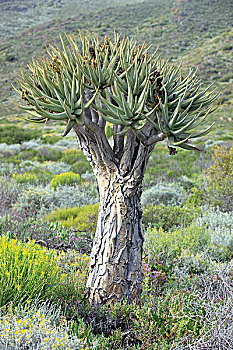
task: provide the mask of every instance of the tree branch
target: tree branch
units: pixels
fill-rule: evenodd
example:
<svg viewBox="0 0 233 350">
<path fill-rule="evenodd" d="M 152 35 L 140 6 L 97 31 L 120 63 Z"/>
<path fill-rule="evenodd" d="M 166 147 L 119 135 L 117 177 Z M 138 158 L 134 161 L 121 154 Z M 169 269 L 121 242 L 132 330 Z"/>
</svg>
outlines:
<svg viewBox="0 0 233 350">
<path fill-rule="evenodd" d="M 95 111 L 92 105 L 89 108 L 91 113 L 92 121 L 97 124 L 98 124 L 99 119 L 99 115 L 97 111 Z M 88 89 L 85 89 L 85 101 L 88 102 L 93 96 L 92 92 Z"/>
<path fill-rule="evenodd" d="M 124 126 L 120 125 L 115 125 L 114 123 L 113 128 L 113 139 L 114 143 L 113 150 L 117 157 L 120 158 L 122 156 L 124 148 L 124 135 L 117 135 L 117 133 L 123 132 Z"/>
<path fill-rule="evenodd" d="M 105 129 L 100 128 L 100 126 L 92 121 L 90 117 L 91 115 L 91 111 L 89 107 L 88 109 L 84 111 L 84 124 L 87 129 L 91 132 L 92 132 L 97 144 L 100 149 L 102 154 L 104 154 L 105 158 L 115 163 L 116 162 L 116 158 L 114 153 L 108 141 L 105 133 Z"/>
<path fill-rule="evenodd" d="M 146 138 L 143 132 L 132 127 L 132 130 L 133 132 L 141 143 L 145 146 L 148 138 Z"/>
<path fill-rule="evenodd" d="M 123 152 L 123 154 L 120 161 L 120 170 L 123 176 L 124 176 L 131 170 L 132 166 L 132 162 L 133 156 L 135 153 L 136 149 L 139 145 L 139 144 L 136 139 L 136 137 L 132 131 L 130 129 L 127 135 L 126 143 Z"/>
<path fill-rule="evenodd" d="M 92 121 L 92 117 L 90 108 L 89 108 L 83 112 L 84 118 L 84 123 L 87 128 L 94 133 L 99 133 L 100 129 L 98 125 L 99 124 L 97 124 Z"/>
<path fill-rule="evenodd" d="M 158 134 L 153 135 L 147 140 L 146 145 L 148 147 L 160 141 L 162 141 L 168 136 L 162 133 L 158 133 Z"/>
<path fill-rule="evenodd" d="M 106 121 L 99 113 L 99 125 L 101 129 L 105 129 Z M 100 102 L 101 108 L 106 109 L 107 109 L 103 102 L 101 100 Z"/>
</svg>

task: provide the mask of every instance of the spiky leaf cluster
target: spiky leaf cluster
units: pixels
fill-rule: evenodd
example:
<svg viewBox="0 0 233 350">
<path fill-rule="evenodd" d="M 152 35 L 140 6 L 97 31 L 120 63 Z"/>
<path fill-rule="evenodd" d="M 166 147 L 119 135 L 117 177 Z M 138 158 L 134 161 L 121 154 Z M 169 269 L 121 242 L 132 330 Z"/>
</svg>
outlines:
<svg viewBox="0 0 233 350">
<path fill-rule="evenodd" d="M 203 90 L 201 81 L 197 78 L 196 73 L 190 70 L 189 74 L 184 79 L 182 75 L 181 66 L 177 67 L 174 66 L 165 61 L 159 60 L 157 68 L 155 72 L 160 83 L 160 88 L 162 92 L 162 96 L 155 93 L 153 88 L 150 94 L 152 102 L 156 98 L 158 103 L 158 107 L 156 110 L 156 117 L 154 121 L 150 120 L 156 129 L 167 135 L 170 145 L 190 150 L 196 148 L 186 143 L 189 139 L 201 137 L 209 133 L 212 128 L 214 123 L 202 132 L 195 132 L 196 128 L 203 123 L 209 114 L 216 109 L 208 108 L 215 100 L 219 96 L 213 91 L 209 92 L 211 86 L 210 86 Z"/>
<path fill-rule="evenodd" d="M 50 58 L 32 62 L 29 66 L 29 72 L 22 71 L 22 75 L 18 81 L 21 90 L 16 89 L 27 104 L 21 107 L 29 113 L 31 121 L 42 122 L 48 119 L 57 120 L 67 120 L 68 124 L 64 136 L 68 133 L 76 122 L 81 125 L 85 125 L 84 111 L 90 108 L 98 112 L 106 121 L 123 127 L 123 134 L 132 129 L 136 132 L 141 129 L 143 134 L 144 125 L 149 123 L 168 140 L 169 146 L 175 146 L 190 150 L 196 148 L 186 143 L 188 140 L 206 135 L 211 129 L 213 125 L 202 131 L 196 131 L 197 127 L 204 122 L 211 110 L 210 106 L 219 96 L 208 88 L 204 90 L 195 72 L 190 71 L 187 76 L 183 78 L 181 66 L 177 67 L 149 53 L 150 48 L 145 43 L 141 46 L 127 37 L 122 38 L 115 34 L 114 41 L 106 37 L 103 43 L 97 38 L 80 34 L 79 46 L 73 37 L 66 36 L 68 44 L 67 46 L 61 37 L 62 49 L 51 46 L 48 51 Z M 91 97 L 87 100 L 87 90 Z"/>
</svg>

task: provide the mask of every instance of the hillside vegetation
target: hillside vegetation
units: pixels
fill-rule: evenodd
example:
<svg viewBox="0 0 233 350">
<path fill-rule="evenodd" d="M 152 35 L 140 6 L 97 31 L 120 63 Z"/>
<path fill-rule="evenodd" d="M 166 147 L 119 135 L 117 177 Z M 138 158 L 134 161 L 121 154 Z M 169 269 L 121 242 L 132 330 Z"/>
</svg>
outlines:
<svg viewBox="0 0 233 350">
<path fill-rule="evenodd" d="M 37 0 L 2 0 L 0 4 L 1 21 L 0 26 L 0 268 L 0 349 L 115 350 L 160 350 L 233 349 L 233 292 L 233 121 L 233 0 Z M 72 33 L 78 37 L 78 30 L 112 36 L 114 30 L 152 44 L 161 57 L 183 65 L 184 72 L 197 68 L 204 85 L 211 84 L 221 92 L 217 102 L 218 108 L 206 121 L 207 126 L 215 121 L 214 130 L 200 141 L 198 147 L 205 152 L 179 150 L 175 156 L 170 155 L 165 142 L 158 144 L 151 155 L 145 174 L 142 191 L 142 220 L 145 236 L 143 260 L 143 290 L 140 305 L 123 303 L 106 304 L 98 309 L 90 307 L 85 298 L 84 291 L 88 273 L 89 257 L 98 216 L 99 195 L 94 175 L 90 165 L 81 151 L 72 132 L 65 138 L 60 137 L 65 125 L 50 122 L 42 125 L 25 122 L 21 111 L 10 101 L 17 98 L 11 86 L 20 72 L 32 59 L 44 56 L 49 44 L 60 43 L 59 34 Z M 107 136 L 112 143 L 112 131 L 107 125 Z"/>
<path fill-rule="evenodd" d="M 232 98 L 232 84 L 233 75 L 231 67 L 232 57 L 232 41 L 233 3 L 229 0 L 224 1 L 178 0 L 174 1 L 170 0 L 125 1 L 121 0 L 112 2 L 108 1 L 75 1 L 69 0 L 45 1 L 41 0 L 37 2 L 8 1 L 0 3 L 2 16 L 2 39 L 0 47 L 1 53 L 0 83 L 1 87 L 0 96 L 1 105 L 0 110 L 2 116 L 19 113 L 9 99 L 13 94 L 11 85 L 22 67 L 26 67 L 27 63 L 34 57 L 46 55 L 46 48 L 50 43 L 59 42 L 58 33 L 72 33 L 77 34 L 79 29 L 84 30 L 93 30 L 101 36 L 112 35 L 114 29 L 124 34 L 133 36 L 140 42 L 152 43 L 154 48 L 159 47 L 158 54 L 169 59 L 184 62 L 186 67 L 190 65 L 198 66 L 200 76 L 205 83 L 211 81 L 215 84 L 219 82 L 222 93 L 219 102 L 225 102 L 224 108 L 219 110 L 216 115 L 222 114 L 223 119 L 228 118 L 231 111 L 228 103 Z"/>
</svg>

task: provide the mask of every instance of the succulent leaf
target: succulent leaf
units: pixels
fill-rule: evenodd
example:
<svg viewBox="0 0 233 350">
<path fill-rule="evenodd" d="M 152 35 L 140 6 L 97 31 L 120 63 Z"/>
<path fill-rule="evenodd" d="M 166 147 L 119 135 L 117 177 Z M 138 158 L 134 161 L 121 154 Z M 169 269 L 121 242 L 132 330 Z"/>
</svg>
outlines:
<svg viewBox="0 0 233 350">
<path fill-rule="evenodd" d="M 20 88 L 15 90 L 25 100 L 25 105 L 14 103 L 20 108 L 28 112 L 30 121 L 43 122 L 48 119 L 55 120 L 68 120 L 67 126 L 63 135 L 67 135 L 75 124 L 83 125 L 86 119 L 81 117 L 85 109 L 93 108 L 107 121 L 113 124 L 125 126 L 120 134 L 124 135 L 132 128 L 140 130 L 149 122 L 157 131 L 166 135 L 171 145 L 189 150 L 198 150 L 195 147 L 187 144 L 189 140 L 207 135 L 213 129 L 213 124 L 203 130 L 197 130 L 198 126 L 202 124 L 212 111 L 210 107 L 220 94 L 213 90 L 211 85 L 203 89 L 201 82 L 194 71 L 190 70 L 187 75 L 183 77 L 181 66 L 176 66 L 156 56 L 156 52 L 149 54 L 150 47 L 145 44 L 138 45 L 134 39 L 123 37 L 115 33 L 113 41 L 106 36 L 102 43 L 98 37 L 86 36 L 80 32 L 81 47 L 77 43 L 73 36 L 67 35 L 61 39 L 61 49 L 57 46 L 51 46 L 48 50 L 49 59 L 34 61 L 28 65 L 29 71 L 22 70 L 21 75 L 17 82 Z M 87 89 L 92 92 L 86 96 Z"/>
</svg>

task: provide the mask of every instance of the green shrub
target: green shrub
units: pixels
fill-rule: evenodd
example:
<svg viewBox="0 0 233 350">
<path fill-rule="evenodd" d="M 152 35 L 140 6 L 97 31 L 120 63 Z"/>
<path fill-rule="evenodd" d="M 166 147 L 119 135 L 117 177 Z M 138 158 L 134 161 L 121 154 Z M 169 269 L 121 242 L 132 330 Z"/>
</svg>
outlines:
<svg viewBox="0 0 233 350">
<path fill-rule="evenodd" d="M 155 330 L 157 337 L 161 339 L 169 337 L 169 339 L 181 339 L 182 337 L 189 336 L 189 342 L 197 336 L 201 334 L 202 328 L 204 328 L 204 323 L 203 319 L 206 313 L 205 308 L 201 306 L 201 303 L 199 302 L 197 294 L 185 289 L 181 290 L 172 289 L 167 291 L 157 299 L 157 307 L 156 311 L 150 310 L 153 319 L 156 325 Z"/>
<path fill-rule="evenodd" d="M 80 149 L 71 148 L 73 149 L 68 149 L 64 151 L 63 150 L 61 161 L 62 161 L 70 165 L 73 164 L 74 164 L 80 161 L 86 161 L 88 164 L 88 160 L 87 162 L 86 158 Z"/>
<path fill-rule="evenodd" d="M 16 239 L 9 240 L 5 237 L 0 237 L 0 307 L 10 302 L 16 304 L 31 299 L 41 297 L 45 298 L 51 294 L 60 278 L 59 275 L 59 269 L 56 260 L 56 252 L 51 250 L 49 251 L 34 243 L 34 240 L 24 244 Z"/>
<path fill-rule="evenodd" d="M 37 181 L 37 177 L 35 173 L 24 172 L 26 173 L 22 174 L 13 174 L 13 179 L 15 179 L 17 183 L 26 183 L 35 184 Z"/>
<path fill-rule="evenodd" d="M 31 186 L 27 185 L 19 195 L 14 205 L 14 209 L 18 212 L 23 213 L 27 215 L 44 215 L 58 208 L 72 208 L 78 205 L 80 206 L 85 205 L 96 203 L 98 202 L 98 193 L 95 184 L 90 184 L 82 183 L 78 186 L 73 187 L 68 185 L 62 186 L 58 186 L 55 191 L 50 185 L 45 186 L 43 185 Z"/>
<path fill-rule="evenodd" d="M 216 255 L 213 248 L 211 254 L 209 254 L 208 249 L 205 251 L 199 252 L 195 252 L 193 253 L 192 249 L 186 248 L 188 249 L 183 249 L 181 254 L 179 257 L 178 262 L 179 266 L 179 270 L 184 271 L 189 274 L 193 274 L 210 273 L 211 269 L 216 265 L 215 262 L 214 258 L 219 258 L 221 254 L 220 250 L 216 251 Z M 225 256 L 227 255 L 227 251 L 225 248 Z"/>
<path fill-rule="evenodd" d="M 79 183 L 81 179 L 80 175 L 72 172 L 65 172 L 67 173 L 62 173 L 58 175 L 55 176 L 52 180 L 50 184 L 53 189 L 56 190 L 58 186 L 69 185 L 74 185 Z"/>
<path fill-rule="evenodd" d="M 63 139 L 62 138 L 61 136 L 58 136 L 50 134 L 46 134 L 42 136 L 42 142 L 45 143 L 50 144 L 54 144 L 59 141 Z"/>
<path fill-rule="evenodd" d="M 9 181 L 9 178 L 0 176 L 0 216 L 7 214 L 11 211 L 12 207 L 15 203 L 17 200 L 22 189 L 21 185 L 16 183 L 13 181 Z"/>
<path fill-rule="evenodd" d="M 57 221 L 61 222 L 61 225 L 65 227 L 75 227 L 75 229 L 81 232 L 90 231 L 93 233 L 95 232 L 96 228 L 98 213 L 99 205 L 98 203 L 96 204 L 83 206 L 81 207 L 77 207 L 66 209 L 58 209 L 46 217 L 49 221 Z"/>
<path fill-rule="evenodd" d="M 190 152 L 184 151 L 179 149 L 178 154 L 174 157 L 170 156 L 168 151 L 166 145 L 161 143 L 162 144 L 157 144 L 149 160 L 148 165 L 146 169 L 143 184 L 144 188 L 148 188 L 154 185 L 160 181 L 166 180 L 168 176 L 171 181 L 179 180 L 181 176 L 185 176 L 191 179 L 195 176 L 200 173 L 209 166 L 209 151 L 198 153 L 194 152 Z"/>
<path fill-rule="evenodd" d="M 23 160 L 28 160 L 28 161 L 36 159 L 38 156 L 38 150 L 34 149 L 28 149 L 30 150 L 20 151 L 15 158 L 18 160 L 19 160 L 19 164 L 21 160 L 25 161 Z"/>
<path fill-rule="evenodd" d="M 59 266 L 60 274 L 62 275 L 63 283 L 60 283 L 53 294 L 53 301 L 57 303 L 58 305 L 62 304 L 66 309 L 68 304 L 73 305 L 73 310 L 67 310 L 69 314 L 77 311 L 75 306 L 74 301 L 80 301 L 83 299 L 85 288 L 86 282 L 88 277 L 88 273 L 90 261 L 90 257 L 85 254 L 81 254 L 73 250 L 69 250 L 66 252 L 62 251 L 57 258 L 57 262 Z"/>
<path fill-rule="evenodd" d="M 70 322 L 67 322 L 59 309 L 56 309 L 54 305 L 49 305 L 30 302 L 23 307 L 12 308 L 11 305 L 7 308 L 5 314 L 0 315 L 0 347 L 3 349 L 13 350 L 18 349 L 31 349 L 35 350 L 44 349 L 55 349 L 59 350 L 63 349 L 72 350 L 70 349 L 82 350 L 86 348 L 82 345 L 78 335 L 72 334 L 70 330 Z"/>
<path fill-rule="evenodd" d="M 76 173 L 82 174 L 81 175 L 86 173 L 88 172 L 92 172 L 92 168 L 89 162 L 84 160 L 83 160 L 76 163 L 72 164 L 70 170 Z"/>
<path fill-rule="evenodd" d="M 196 225 L 192 224 L 190 226 L 183 229 L 176 229 L 171 232 L 164 231 L 161 227 L 159 230 L 155 228 L 149 228 L 146 233 L 145 245 L 145 249 L 150 252 L 152 256 L 160 257 L 161 260 L 165 260 L 171 258 L 178 258 L 185 249 L 189 249 L 193 253 L 200 252 L 206 248 L 214 249 L 211 242 L 211 237 L 210 232 L 205 229 L 207 228 L 195 226 Z"/>
<path fill-rule="evenodd" d="M 217 146 L 214 150 L 212 157 L 213 165 L 208 168 L 206 174 L 206 179 L 207 183 L 206 188 L 206 193 L 210 203 L 220 207 L 224 211 L 231 211 L 233 207 L 233 197 L 232 193 L 233 185 L 233 146 L 229 149 L 226 147 Z"/>
<path fill-rule="evenodd" d="M 185 201 L 185 205 L 188 207 L 195 208 L 193 207 L 198 207 L 204 204 L 205 198 L 205 196 L 203 188 L 192 187 L 190 190 L 191 193 L 189 195 L 186 199 Z"/>
<path fill-rule="evenodd" d="M 77 235 L 70 230 L 63 227 L 57 222 L 46 222 L 41 219 L 42 218 L 38 219 L 32 216 L 24 216 L 4 215 L 0 217 L 0 233 L 2 237 L 4 235 L 11 239 L 18 239 L 23 242 L 27 242 L 29 239 L 41 242 L 49 249 L 59 248 L 63 249 L 63 245 L 68 249 L 75 249 L 77 244 Z"/>
<path fill-rule="evenodd" d="M 39 170 L 35 170 L 36 175 L 38 183 L 47 184 L 53 179 L 55 175 L 51 172 L 49 171 L 43 170 L 37 169 Z"/>
<path fill-rule="evenodd" d="M 46 145 L 42 146 L 38 149 L 37 154 L 35 158 L 40 162 L 49 161 L 58 161 L 61 159 L 62 155 L 62 152 L 63 151 L 54 149 L 54 147 L 49 147 L 49 145 Z"/>
<path fill-rule="evenodd" d="M 175 206 L 169 205 L 171 206 L 166 206 L 162 204 L 158 205 L 154 205 L 148 204 L 143 210 L 143 224 L 147 226 L 150 225 L 155 228 L 159 229 L 160 227 L 164 230 L 167 231 L 178 226 L 188 226 L 193 220 L 195 216 L 201 214 L 201 209 L 196 208 L 195 210 L 185 207 Z"/>
<path fill-rule="evenodd" d="M 142 201 L 142 206 L 146 206 L 148 204 L 157 205 L 161 203 L 165 205 L 177 205 L 181 204 L 184 200 L 186 193 L 183 187 L 180 186 L 176 183 L 170 183 L 158 182 L 156 185 L 143 191 L 142 196 L 141 203 Z"/>
<path fill-rule="evenodd" d="M 48 171 L 44 171 L 39 169 L 34 169 L 33 171 L 22 173 L 24 174 L 13 174 L 12 178 L 16 180 L 15 181 L 20 184 L 26 183 L 33 184 L 38 184 L 42 183 L 45 184 L 51 181 L 55 175 Z"/>
<path fill-rule="evenodd" d="M 130 349 L 161 350 L 169 350 L 173 344 L 183 338 L 187 337 L 191 343 L 197 336 L 201 334 L 204 327 L 204 317 L 206 313 L 196 293 L 184 289 L 180 290 L 173 289 L 169 289 L 157 297 L 155 296 L 149 298 L 139 306 L 135 303 L 130 304 L 125 300 L 120 303 L 116 302 L 108 303 L 104 306 L 95 310 L 93 308 L 89 310 L 89 319 L 91 322 L 91 326 L 94 334 L 105 334 L 104 340 L 100 335 L 94 339 L 99 339 L 98 345 L 102 340 L 102 345 L 96 349 Z"/>
<path fill-rule="evenodd" d="M 25 129 L 21 127 L 13 125 L 3 125 L 5 126 L 0 126 L 0 143 L 15 144 L 24 143 L 22 142 L 28 141 L 32 139 L 36 139 L 41 137 L 42 136 L 42 132 L 41 130 L 29 129 Z"/>
</svg>

